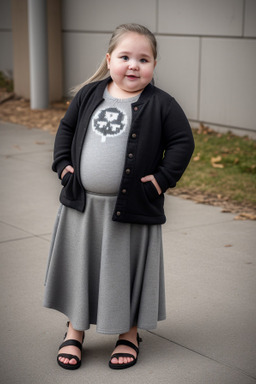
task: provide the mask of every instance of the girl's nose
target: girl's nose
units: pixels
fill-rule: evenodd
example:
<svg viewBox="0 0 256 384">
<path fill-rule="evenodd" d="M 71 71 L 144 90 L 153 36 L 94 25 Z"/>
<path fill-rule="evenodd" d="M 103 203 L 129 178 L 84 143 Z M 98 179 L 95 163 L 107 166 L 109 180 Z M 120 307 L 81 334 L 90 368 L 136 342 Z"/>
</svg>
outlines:
<svg viewBox="0 0 256 384">
<path fill-rule="evenodd" d="M 138 65 L 136 61 L 135 60 L 131 60 L 129 64 L 129 69 L 132 70 L 138 70 Z"/>
</svg>

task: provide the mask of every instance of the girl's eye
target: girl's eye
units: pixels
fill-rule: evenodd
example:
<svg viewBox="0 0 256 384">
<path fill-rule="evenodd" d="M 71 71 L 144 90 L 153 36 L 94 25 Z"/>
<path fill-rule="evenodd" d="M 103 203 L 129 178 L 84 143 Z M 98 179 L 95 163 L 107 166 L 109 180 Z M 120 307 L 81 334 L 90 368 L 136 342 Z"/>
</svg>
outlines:
<svg viewBox="0 0 256 384">
<path fill-rule="evenodd" d="M 129 60 L 128 56 L 122 56 L 121 59 L 123 59 L 125 61 Z"/>
<path fill-rule="evenodd" d="M 141 59 L 140 61 L 143 63 L 149 62 L 145 59 Z"/>
</svg>

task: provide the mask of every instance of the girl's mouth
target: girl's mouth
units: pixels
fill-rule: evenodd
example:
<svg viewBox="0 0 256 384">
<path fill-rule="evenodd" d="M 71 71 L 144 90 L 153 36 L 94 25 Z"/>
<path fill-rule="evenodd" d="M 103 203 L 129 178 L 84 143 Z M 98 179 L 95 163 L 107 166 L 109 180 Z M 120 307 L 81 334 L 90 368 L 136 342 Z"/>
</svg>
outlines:
<svg viewBox="0 0 256 384">
<path fill-rule="evenodd" d="M 133 79 L 137 79 L 139 77 L 132 75 L 127 75 L 126 77 L 133 80 Z"/>
</svg>

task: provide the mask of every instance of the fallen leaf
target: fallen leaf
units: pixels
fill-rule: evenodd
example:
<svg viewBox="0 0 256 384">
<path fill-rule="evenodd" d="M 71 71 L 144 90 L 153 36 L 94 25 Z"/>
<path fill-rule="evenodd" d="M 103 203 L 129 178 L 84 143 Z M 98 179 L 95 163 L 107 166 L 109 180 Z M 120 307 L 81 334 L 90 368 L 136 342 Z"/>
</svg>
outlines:
<svg viewBox="0 0 256 384">
<path fill-rule="evenodd" d="M 234 218 L 236 220 L 256 220 L 256 216 L 255 214 L 247 213 L 241 213 Z"/>
<path fill-rule="evenodd" d="M 211 165 L 215 168 L 224 168 L 224 165 L 223 164 L 219 164 L 219 163 L 222 159 L 222 158 L 220 155 L 216 157 L 212 157 L 211 160 Z"/>
<path fill-rule="evenodd" d="M 212 157 L 211 160 L 211 162 L 215 162 L 213 163 L 219 162 L 223 159 L 222 158 L 220 155 L 216 157 Z"/>
<path fill-rule="evenodd" d="M 200 159 L 200 153 L 197 154 L 197 155 L 193 157 L 193 161 L 199 161 Z"/>
<path fill-rule="evenodd" d="M 232 247 L 232 245 L 231 244 L 228 244 L 224 245 L 224 247 Z"/>
<path fill-rule="evenodd" d="M 215 168 L 221 168 L 221 169 L 225 167 L 223 166 L 225 165 L 221 164 L 212 163 L 212 166 Z"/>
</svg>

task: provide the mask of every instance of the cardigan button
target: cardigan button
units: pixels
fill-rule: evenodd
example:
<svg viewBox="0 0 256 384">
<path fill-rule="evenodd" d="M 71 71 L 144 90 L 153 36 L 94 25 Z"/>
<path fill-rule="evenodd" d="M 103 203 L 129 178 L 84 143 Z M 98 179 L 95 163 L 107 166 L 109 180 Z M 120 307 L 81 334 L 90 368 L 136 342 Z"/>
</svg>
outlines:
<svg viewBox="0 0 256 384">
<path fill-rule="evenodd" d="M 137 111 L 138 109 L 138 107 L 136 105 L 134 108 L 134 111 Z"/>
<path fill-rule="evenodd" d="M 131 172 L 131 171 L 128 167 L 125 171 L 128 176 Z"/>
<path fill-rule="evenodd" d="M 135 156 L 131 153 L 129 153 L 128 157 L 131 159 Z"/>
<path fill-rule="evenodd" d="M 120 216 L 122 214 L 120 213 L 122 212 L 118 211 L 116 213 L 117 216 Z"/>
<path fill-rule="evenodd" d="M 133 133 L 132 136 L 133 140 L 134 139 L 137 137 L 136 133 Z"/>
<path fill-rule="evenodd" d="M 127 190 L 126 189 L 122 189 L 122 194 L 126 194 L 127 192 Z"/>
</svg>

